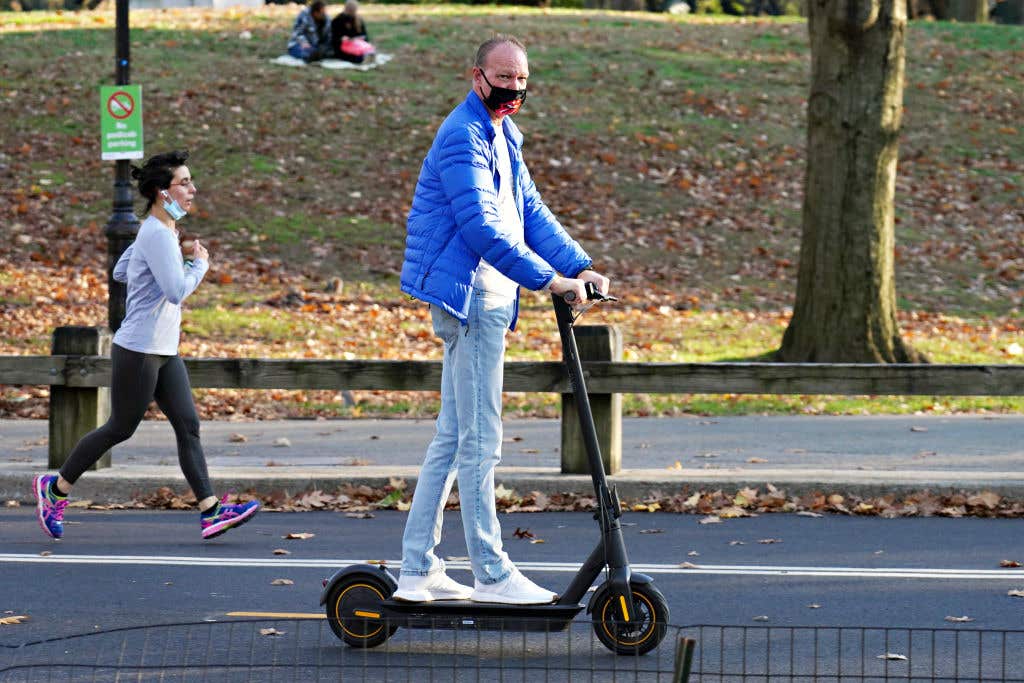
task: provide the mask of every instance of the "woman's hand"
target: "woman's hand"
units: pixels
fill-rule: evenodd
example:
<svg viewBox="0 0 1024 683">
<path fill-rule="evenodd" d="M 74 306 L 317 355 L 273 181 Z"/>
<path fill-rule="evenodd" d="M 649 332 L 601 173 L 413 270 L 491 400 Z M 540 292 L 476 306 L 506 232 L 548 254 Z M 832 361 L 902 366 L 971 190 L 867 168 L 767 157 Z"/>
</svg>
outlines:
<svg viewBox="0 0 1024 683">
<path fill-rule="evenodd" d="M 205 260 L 209 263 L 209 257 L 208 250 L 202 245 L 198 239 L 193 240 L 193 248 L 192 250 L 193 258 L 197 260 Z"/>
</svg>

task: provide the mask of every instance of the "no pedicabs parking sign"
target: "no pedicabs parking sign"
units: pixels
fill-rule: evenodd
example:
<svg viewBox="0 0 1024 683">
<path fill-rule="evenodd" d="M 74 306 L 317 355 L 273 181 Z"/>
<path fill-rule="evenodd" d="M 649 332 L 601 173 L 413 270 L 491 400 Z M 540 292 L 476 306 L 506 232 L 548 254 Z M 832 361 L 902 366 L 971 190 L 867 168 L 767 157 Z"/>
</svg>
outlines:
<svg viewBox="0 0 1024 683">
<path fill-rule="evenodd" d="M 101 108 L 101 159 L 106 160 L 139 159 L 143 158 L 143 135 L 141 85 L 122 85 L 120 86 L 100 86 Z"/>
</svg>

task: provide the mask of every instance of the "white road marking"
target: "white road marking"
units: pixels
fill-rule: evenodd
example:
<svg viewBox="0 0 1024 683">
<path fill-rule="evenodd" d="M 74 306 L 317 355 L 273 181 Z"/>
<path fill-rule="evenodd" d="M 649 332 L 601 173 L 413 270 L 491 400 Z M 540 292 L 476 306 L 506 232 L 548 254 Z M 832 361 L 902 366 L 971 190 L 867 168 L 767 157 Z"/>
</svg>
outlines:
<svg viewBox="0 0 1024 683">
<path fill-rule="evenodd" d="M 699 564 L 691 568 L 683 568 L 675 564 L 654 564 L 636 563 L 630 565 L 634 571 L 651 574 L 698 574 L 797 577 L 818 577 L 884 579 L 900 578 L 911 579 L 944 579 L 1024 582 L 1024 570 L 1001 570 L 889 567 L 880 568 L 854 567 L 743 565 Z M 338 559 L 307 559 L 242 557 L 133 556 L 0 554 L 0 563 L 190 566 L 222 566 L 226 560 L 233 566 L 280 568 L 315 568 L 334 570 L 357 564 L 365 564 L 368 560 Z M 576 572 L 579 568 L 579 563 L 539 562 L 516 562 L 520 570 L 540 572 Z M 375 564 L 384 564 L 395 573 L 400 566 L 400 560 L 370 560 Z M 450 561 L 445 563 L 449 569 L 467 570 L 471 567 L 467 561 Z"/>
</svg>

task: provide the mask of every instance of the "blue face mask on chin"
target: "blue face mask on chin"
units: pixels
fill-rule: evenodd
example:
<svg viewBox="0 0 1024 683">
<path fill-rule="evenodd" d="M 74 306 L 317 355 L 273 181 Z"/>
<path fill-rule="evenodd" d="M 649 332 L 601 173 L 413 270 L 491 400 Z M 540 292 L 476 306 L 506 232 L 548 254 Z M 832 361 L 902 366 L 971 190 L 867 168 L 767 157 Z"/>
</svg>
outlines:
<svg viewBox="0 0 1024 683">
<path fill-rule="evenodd" d="M 171 219 L 175 221 L 179 220 L 187 215 L 187 211 L 183 209 L 177 201 L 171 198 L 166 191 L 163 193 L 165 199 L 162 204 L 163 209 L 167 212 Z"/>
</svg>

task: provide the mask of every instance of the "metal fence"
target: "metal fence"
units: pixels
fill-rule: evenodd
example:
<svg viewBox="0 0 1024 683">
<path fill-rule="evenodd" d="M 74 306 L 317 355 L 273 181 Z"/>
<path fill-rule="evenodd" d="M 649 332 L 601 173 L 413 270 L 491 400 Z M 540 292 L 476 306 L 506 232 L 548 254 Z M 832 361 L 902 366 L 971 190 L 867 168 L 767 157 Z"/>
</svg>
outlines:
<svg viewBox="0 0 1024 683">
<path fill-rule="evenodd" d="M 835 627 L 673 626 L 659 648 L 641 657 L 613 655 L 599 643 L 588 621 L 573 622 L 566 631 L 464 631 L 400 629 L 380 647 L 367 650 L 351 649 L 338 641 L 325 620 L 246 620 L 210 623 L 204 622 L 117 629 L 0 647 L 0 682 L 13 683 L 52 681 L 129 682 L 216 682 L 329 681 L 462 682 L 582 682 L 820 683 L 955 683 L 1024 683 L 1024 631 Z"/>
</svg>

